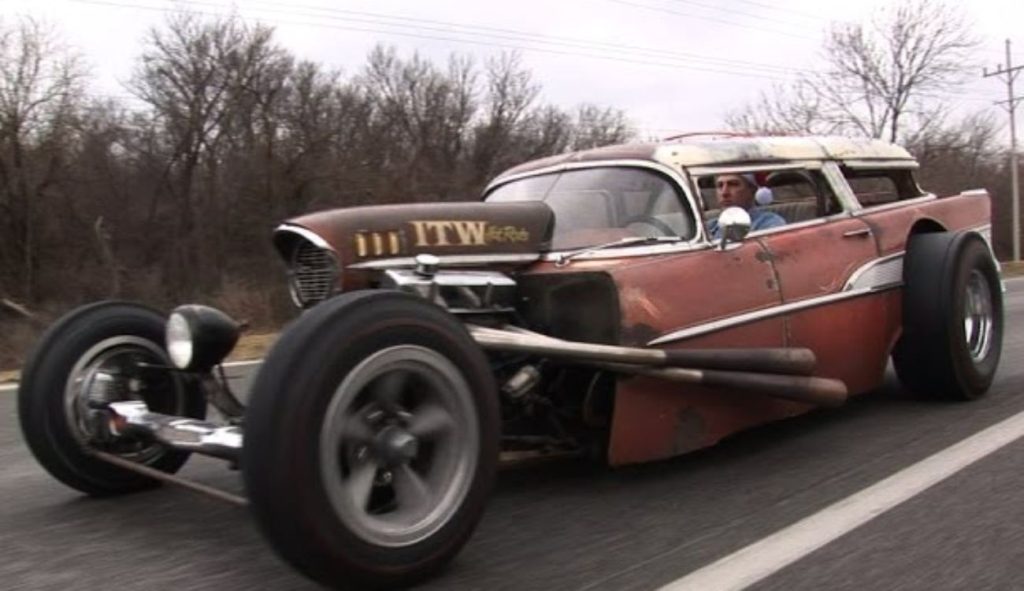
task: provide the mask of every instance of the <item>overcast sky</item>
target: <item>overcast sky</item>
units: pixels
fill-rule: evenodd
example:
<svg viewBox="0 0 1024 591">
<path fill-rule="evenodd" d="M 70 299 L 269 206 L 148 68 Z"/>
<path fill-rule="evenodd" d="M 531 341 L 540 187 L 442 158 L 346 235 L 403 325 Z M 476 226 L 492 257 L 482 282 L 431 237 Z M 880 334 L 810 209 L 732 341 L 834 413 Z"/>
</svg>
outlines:
<svg viewBox="0 0 1024 591">
<path fill-rule="evenodd" d="M 872 0 L 529 0 L 496 2 L 461 0 L 241 0 L 234 2 L 219 0 L 0 0 L 4 18 L 26 13 L 52 22 L 70 45 L 81 52 L 92 67 L 95 93 L 126 95 L 120 83 L 128 80 L 146 28 L 158 26 L 174 7 L 212 15 L 236 10 L 243 18 L 274 26 L 278 42 L 297 56 L 341 68 L 348 76 L 359 72 L 371 47 L 378 43 L 395 46 L 404 57 L 417 51 L 441 64 L 453 52 L 471 55 L 479 63 L 503 51 L 516 50 L 543 90 L 542 100 L 568 108 L 583 101 L 622 108 L 643 136 L 664 136 L 684 131 L 721 129 L 727 112 L 757 98 L 760 91 L 792 79 L 793 71 L 819 67 L 822 35 L 831 22 L 868 20 L 888 3 Z M 975 0 L 959 2 L 983 45 L 977 50 L 978 77 L 947 101 L 962 112 L 991 109 L 1003 124 L 1007 115 L 991 102 L 1006 99 L 1006 85 L 994 78 L 981 79 L 980 64 L 991 69 L 1004 60 L 1004 39 L 1013 40 L 1015 61 L 1024 64 L 1024 0 Z M 1024 94 L 1024 75 L 1016 92 Z"/>
</svg>

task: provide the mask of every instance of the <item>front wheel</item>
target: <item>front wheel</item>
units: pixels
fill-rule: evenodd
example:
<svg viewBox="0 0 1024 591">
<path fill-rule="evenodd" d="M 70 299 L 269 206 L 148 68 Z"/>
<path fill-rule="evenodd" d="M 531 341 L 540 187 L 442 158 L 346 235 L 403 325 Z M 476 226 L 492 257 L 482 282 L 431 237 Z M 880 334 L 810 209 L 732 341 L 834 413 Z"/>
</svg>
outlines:
<svg viewBox="0 0 1024 591">
<path fill-rule="evenodd" d="M 155 486 L 158 481 L 104 462 L 89 452 L 98 449 L 170 473 L 177 471 L 190 455 L 186 452 L 172 450 L 148 440 L 130 437 L 109 441 L 104 440 L 95 409 L 105 404 L 125 400 L 142 400 L 155 412 L 200 419 L 205 417 L 206 401 L 197 383 L 186 375 L 166 369 L 171 363 L 164 348 L 164 317 L 157 312 L 136 304 L 121 302 L 103 302 L 76 309 L 59 320 L 43 336 L 25 365 L 18 393 L 19 420 L 26 443 L 42 466 L 56 478 L 71 487 L 91 495 L 106 495 L 130 492 Z"/>
<path fill-rule="evenodd" d="M 983 396 L 993 381 L 1001 353 L 1003 329 L 1003 304 L 999 275 L 989 249 L 979 236 L 970 232 L 948 233 L 943 232 L 917 235 L 910 238 L 904 263 L 903 333 L 893 353 L 894 366 L 903 384 L 923 397 L 953 400 L 970 400 Z"/>
<path fill-rule="evenodd" d="M 282 557 L 306 575 L 332 587 L 405 585 L 427 577 L 447 563 L 468 539 L 481 515 L 495 475 L 500 427 L 496 390 L 486 357 L 459 322 L 442 309 L 423 299 L 394 292 L 364 292 L 344 295 L 320 304 L 289 327 L 268 355 L 255 382 L 247 413 L 242 468 L 252 510 L 270 543 Z"/>
</svg>

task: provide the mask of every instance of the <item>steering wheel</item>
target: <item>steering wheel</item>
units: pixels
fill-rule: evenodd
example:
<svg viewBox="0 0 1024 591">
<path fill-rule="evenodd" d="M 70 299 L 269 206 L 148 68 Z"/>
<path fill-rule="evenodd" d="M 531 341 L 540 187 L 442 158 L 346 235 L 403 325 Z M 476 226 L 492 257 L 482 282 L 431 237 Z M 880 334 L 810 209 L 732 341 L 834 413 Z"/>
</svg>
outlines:
<svg viewBox="0 0 1024 591">
<path fill-rule="evenodd" d="M 624 227 L 628 227 L 634 224 L 645 224 L 653 227 L 664 236 L 676 236 L 679 234 L 662 220 L 648 215 L 637 215 L 625 221 Z"/>
</svg>

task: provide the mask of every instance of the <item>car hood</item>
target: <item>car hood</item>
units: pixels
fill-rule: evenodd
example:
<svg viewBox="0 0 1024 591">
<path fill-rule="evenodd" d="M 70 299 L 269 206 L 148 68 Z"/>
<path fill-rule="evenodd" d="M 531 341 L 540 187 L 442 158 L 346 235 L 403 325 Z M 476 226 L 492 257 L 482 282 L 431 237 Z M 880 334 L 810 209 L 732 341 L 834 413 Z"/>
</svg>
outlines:
<svg viewBox="0 0 1024 591">
<path fill-rule="evenodd" d="M 388 258 L 405 258 L 427 253 L 439 256 L 505 254 L 536 254 L 549 250 L 554 218 L 551 208 L 540 202 L 489 203 L 485 202 L 451 202 L 439 203 L 368 206 L 321 211 L 288 220 L 278 228 L 274 238 L 276 246 L 283 253 L 291 249 L 287 245 L 297 230 L 310 232 L 324 241 L 344 265 Z"/>
</svg>

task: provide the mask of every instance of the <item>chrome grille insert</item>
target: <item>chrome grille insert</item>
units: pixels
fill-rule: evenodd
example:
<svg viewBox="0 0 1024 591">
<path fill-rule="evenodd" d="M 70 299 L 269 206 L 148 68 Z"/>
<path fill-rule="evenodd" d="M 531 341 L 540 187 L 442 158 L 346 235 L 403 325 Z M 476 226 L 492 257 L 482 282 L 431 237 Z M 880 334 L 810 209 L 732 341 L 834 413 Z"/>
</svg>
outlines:
<svg viewBox="0 0 1024 591">
<path fill-rule="evenodd" d="M 329 251 L 319 247 L 304 238 L 300 238 L 291 254 L 289 268 L 291 294 L 296 304 L 304 308 L 310 307 L 326 299 L 336 290 L 337 266 L 333 256 Z"/>
</svg>

